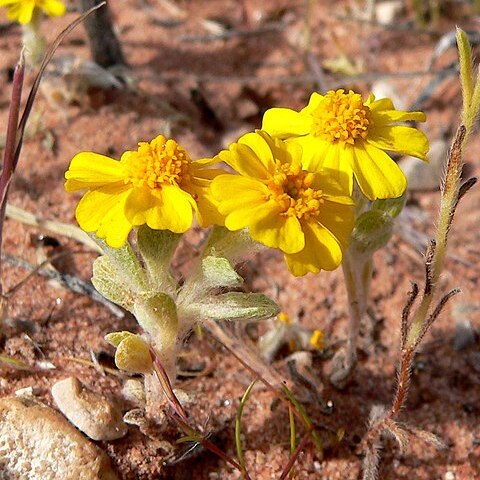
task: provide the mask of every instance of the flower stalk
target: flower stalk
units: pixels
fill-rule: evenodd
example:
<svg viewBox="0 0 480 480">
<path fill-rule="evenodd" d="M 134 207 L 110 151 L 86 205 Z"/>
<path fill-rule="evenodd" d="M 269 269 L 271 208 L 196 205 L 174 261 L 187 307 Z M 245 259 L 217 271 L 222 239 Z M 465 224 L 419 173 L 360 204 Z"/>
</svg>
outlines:
<svg viewBox="0 0 480 480">
<path fill-rule="evenodd" d="M 480 90 L 479 81 L 474 83 L 471 50 L 466 34 L 458 28 L 457 35 L 460 64 L 460 77 L 464 102 L 462 118 L 464 122 L 458 129 L 447 157 L 445 172 L 441 185 L 440 211 L 436 233 L 427 249 L 425 257 L 425 284 L 417 307 L 412 317 L 412 308 L 419 295 L 418 284 L 413 285 L 402 313 L 401 328 L 401 358 L 395 395 L 391 407 L 388 411 L 377 407 L 372 410 L 370 427 L 363 441 L 365 453 L 363 480 L 375 480 L 377 476 L 381 434 L 388 433 L 395 437 L 402 448 L 413 436 L 440 447 L 443 443 L 432 434 L 398 423 L 398 416 L 406 401 L 410 384 L 410 375 L 414 358 L 420 344 L 431 326 L 438 317 L 449 300 L 461 290 L 455 288 L 442 296 L 432 310 L 432 306 L 438 287 L 438 282 L 443 271 L 449 233 L 458 203 L 476 182 L 476 178 L 470 178 L 462 184 L 461 179 L 463 162 L 462 157 L 464 147 L 480 108 Z"/>
</svg>

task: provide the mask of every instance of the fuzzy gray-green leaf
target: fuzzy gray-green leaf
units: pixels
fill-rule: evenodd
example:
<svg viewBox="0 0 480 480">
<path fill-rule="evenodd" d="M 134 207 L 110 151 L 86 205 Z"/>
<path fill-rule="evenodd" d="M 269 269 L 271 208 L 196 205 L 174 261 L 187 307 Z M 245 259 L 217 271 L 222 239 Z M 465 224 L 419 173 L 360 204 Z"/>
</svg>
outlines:
<svg viewBox="0 0 480 480">
<path fill-rule="evenodd" d="M 393 230 L 393 220 L 390 215 L 380 210 L 372 210 L 364 213 L 357 219 L 354 230 L 351 235 L 351 247 L 362 253 L 372 253 L 386 245 L 391 237 Z"/>
<path fill-rule="evenodd" d="M 229 261 L 225 258 L 210 256 L 208 256 L 202 260 L 202 265 L 203 275 L 208 287 L 228 287 L 230 288 L 242 286 L 243 281 L 242 277 L 233 269 Z"/>
<path fill-rule="evenodd" d="M 210 318 L 214 320 L 260 320 L 273 317 L 279 313 L 279 308 L 277 304 L 263 294 L 254 293 L 230 292 L 212 297 L 204 302 L 191 305 L 188 309 L 202 318 Z"/>
<path fill-rule="evenodd" d="M 146 225 L 144 225 L 138 228 L 137 237 L 138 247 L 144 261 L 152 282 L 156 289 L 161 290 L 164 285 L 170 283 L 170 275 L 169 270 L 172 257 L 181 238 L 181 234 L 177 234 L 166 230 L 153 230 Z"/>
<path fill-rule="evenodd" d="M 92 234 L 91 236 L 101 248 L 105 255 L 110 259 L 112 268 L 116 271 L 118 277 L 122 278 L 122 283 L 126 284 L 130 288 L 137 293 L 147 290 L 148 282 L 146 275 L 130 245 L 128 242 L 120 248 L 114 248 L 107 245 L 105 241 Z"/>
<path fill-rule="evenodd" d="M 100 256 L 94 261 L 93 270 L 92 283 L 98 292 L 107 299 L 131 312 L 133 309 L 133 292 L 123 283 L 123 279 L 119 276 L 117 271 L 108 256 Z"/>
</svg>

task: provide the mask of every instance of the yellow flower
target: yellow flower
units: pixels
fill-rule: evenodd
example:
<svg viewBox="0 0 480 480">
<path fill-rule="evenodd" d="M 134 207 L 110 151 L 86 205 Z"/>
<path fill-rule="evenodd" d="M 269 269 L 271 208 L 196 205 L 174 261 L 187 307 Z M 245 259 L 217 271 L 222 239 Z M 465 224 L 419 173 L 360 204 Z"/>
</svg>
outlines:
<svg viewBox="0 0 480 480">
<path fill-rule="evenodd" d="M 304 156 L 304 168 L 314 171 L 321 167 L 344 170 L 351 179 L 355 178 L 363 194 L 371 200 L 400 197 L 405 191 L 407 182 L 403 172 L 384 150 L 415 156 L 425 161 L 429 146 L 427 138 L 422 132 L 414 128 L 396 124 L 405 121 L 426 121 L 424 112 L 411 112 L 397 111 L 390 99 L 375 100 L 373 94 L 364 102 L 360 94 L 340 90 L 330 91 L 324 96 L 317 93 L 312 94 L 308 105 L 299 112 L 284 108 L 272 108 L 265 113 L 262 128 L 272 136 L 299 143 L 302 147 Z"/>
<path fill-rule="evenodd" d="M 270 247 L 284 251 L 288 268 L 296 277 L 311 272 L 318 273 L 321 269 L 333 270 L 340 264 L 347 240 L 353 228 L 352 200 L 349 195 L 349 182 L 346 174 L 337 171 L 333 177 L 328 170 L 311 171 L 303 165 L 302 149 L 298 144 L 271 138 L 267 133 L 259 130 L 242 137 L 227 150 L 220 152 L 218 157 L 241 175 L 226 174 L 217 176 L 211 186 L 214 198 L 218 201 L 218 209 L 225 217 L 225 226 L 232 231 L 248 227 L 252 238 Z"/>
<path fill-rule="evenodd" d="M 88 189 L 76 208 L 76 218 L 81 228 L 88 232 L 95 232 L 99 238 L 104 238 L 110 247 L 119 248 L 124 244 L 132 227 L 147 224 L 150 228 L 158 230 L 169 230 L 176 233 L 182 233 L 188 230 L 192 224 L 194 211 L 200 225 L 206 226 L 212 223 L 222 224 L 223 220 L 214 205 L 209 188 L 212 178 L 223 171 L 205 168 L 213 163 L 211 159 L 192 161 L 187 152 L 172 139 L 159 135 L 149 143 L 140 141 L 137 151 L 125 151 L 119 161 L 91 152 L 83 152 L 76 155 L 72 160 L 66 175 L 65 189 L 69 192 Z"/>
<path fill-rule="evenodd" d="M 314 330 L 310 338 L 309 343 L 314 349 L 320 350 L 324 348 L 324 334 L 321 330 L 315 329 L 317 330 Z"/>
<path fill-rule="evenodd" d="M 66 8 L 63 2 L 59 0 L 0 0 L 0 7 L 6 7 L 6 11 L 8 19 L 13 21 L 17 21 L 22 24 L 29 24 L 32 20 L 33 14 L 35 9 L 40 9 L 50 16 L 61 16 L 65 14 Z"/>
</svg>

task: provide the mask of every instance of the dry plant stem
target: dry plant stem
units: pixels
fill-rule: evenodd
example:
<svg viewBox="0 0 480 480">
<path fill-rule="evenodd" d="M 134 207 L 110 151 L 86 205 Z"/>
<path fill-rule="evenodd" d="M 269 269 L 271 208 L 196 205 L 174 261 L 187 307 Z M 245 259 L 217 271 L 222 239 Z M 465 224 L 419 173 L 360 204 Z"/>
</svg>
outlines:
<svg viewBox="0 0 480 480">
<path fill-rule="evenodd" d="M 288 389 L 285 383 L 277 373 L 265 366 L 261 360 L 260 360 L 242 344 L 232 336 L 227 334 L 214 320 L 208 319 L 204 319 L 203 323 L 208 332 L 213 336 L 229 350 L 241 364 L 257 378 L 284 403 L 288 406 L 293 406 L 294 415 L 299 419 L 306 429 L 311 429 L 312 423 L 301 405 L 295 399 Z M 323 455 L 322 443 L 317 431 L 313 428 L 311 435 L 320 457 Z"/>
<path fill-rule="evenodd" d="M 27 225 L 38 227 L 43 230 L 69 238 L 70 238 L 87 246 L 92 250 L 99 253 L 103 253 L 101 249 L 95 241 L 86 233 L 78 227 L 74 225 L 41 218 L 25 210 L 11 204 L 7 202 L 6 209 L 6 216 L 12 219 Z"/>
<path fill-rule="evenodd" d="M 159 359 L 157 352 L 152 348 L 150 348 L 150 354 L 152 358 L 154 371 L 157 378 L 168 401 L 170 405 L 174 411 L 183 421 L 187 421 L 188 417 L 186 413 L 181 404 L 177 398 L 174 392 L 168 375 L 165 369 Z"/>
<path fill-rule="evenodd" d="M 247 472 L 242 470 L 241 466 L 233 459 L 220 449 L 213 443 L 206 438 L 201 435 L 197 433 L 195 429 L 191 427 L 188 423 L 174 415 L 171 418 L 176 422 L 179 427 L 188 437 L 184 441 L 194 441 L 202 445 L 205 449 L 210 451 L 242 473 L 244 476 L 245 480 L 251 480 Z"/>
<path fill-rule="evenodd" d="M 125 59 L 119 42 L 114 31 L 111 12 L 107 4 L 105 7 L 97 11 L 85 21 L 85 27 L 89 38 L 92 55 L 93 60 L 99 65 L 105 68 L 111 67 L 115 65 L 126 65 Z M 102 0 L 80 0 L 82 11 L 87 11 L 92 8 L 97 8 Z"/>
<path fill-rule="evenodd" d="M 241 472 L 246 480 L 250 480 L 250 478 L 244 467 L 243 467 L 215 445 L 196 431 L 188 422 L 188 417 L 180 402 L 174 392 L 169 378 L 154 349 L 150 347 L 150 354 L 152 358 L 155 375 L 162 389 L 173 412 L 172 418 L 183 432 L 188 436 L 180 441 L 194 441 L 199 443 L 206 449 L 212 452 Z"/>
<path fill-rule="evenodd" d="M 5 149 L 4 153 L 3 166 L 0 178 L 0 254 L 2 245 L 3 229 L 9 185 L 15 169 L 16 164 L 15 157 L 15 153 L 17 142 L 17 133 L 20 110 L 20 104 L 25 68 L 24 56 L 22 51 L 20 59 L 15 68 L 13 78 L 12 93 L 7 128 Z M 3 293 L 1 278 L 1 261 L 0 264 L 0 294 Z"/>
<path fill-rule="evenodd" d="M 95 10 L 105 4 L 105 1 L 99 5 L 91 9 L 74 21 L 59 34 L 47 52 L 43 60 L 30 92 L 20 121 L 18 121 L 20 109 L 20 104 L 25 65 L 23 51 L 14 73 L 12 97 L 9 115 L 2 173 L 0 179 L 0 250 L 1 252 L 2 236 L 6 207 L 9 186 L 17 165 L 22 147 L 23 137 L 27 121 L 31 112 L 41 79 L 46 67 L 52 58 L 56 50 L 65 37 L 71 31 Z M 2 293 L 1 284 L 1 261 L 0 264 L 0 294 Z"/>
<path fill-rule="evenodd" d="M 302 439 L 292 455 L 291 456 L 279 479 L 280 480 L 285 480 L 291 471 L 297 459 L 300 454 L 305 448 L 309 442 L 311 434 L 315 431 L 315 425 L 312 425 L 304 435 Z"/>
</svg>

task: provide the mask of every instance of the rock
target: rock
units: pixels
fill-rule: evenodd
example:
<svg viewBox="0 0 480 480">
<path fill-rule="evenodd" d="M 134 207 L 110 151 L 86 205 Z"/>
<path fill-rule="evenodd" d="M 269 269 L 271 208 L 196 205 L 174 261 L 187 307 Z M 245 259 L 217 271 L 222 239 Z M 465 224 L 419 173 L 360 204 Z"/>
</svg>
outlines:
<svg viewBox="0 0 480 480">
<path fill-rule="evenodd" d="M 56 383 L 51 389 L 52 395 L 60 411 L 67 417 L 69 421 L 88 436 L 94 440 L 102 440 L 106 441 L 118 439 L 124 436 L 127 432 L 128 428 L 122 419 L 122 413 L 117 407 L 104 397 L 86 389 L 75 377 L 70 377 Z"/>
<path fill-rule="evenodd" d="M 133 379 L 127 379 L 124 384 L 122 391 L 123 396 L 129 401 L 137 405 L 144 406 L 146 402 L 144 385 L 141 380 Z"/>
<path fill-rule="evenodd" d="M 408 181 L 408 191 L 428 191 L 437 190 L 441 184 L 442 172 L 448 150 L 448 144 L 443 140 L 433 140 L 430 145 L 430 150 L 428 155 L 429 163 L 426 163 L 414 157 L 404 157 L 399 161 L 399 165 L 406 176 Z"/>
<path fill-rule="evenodd" d="M 400 0 L 390 0 L 382 2 L 375 4 L 375 15 L 377 22 L 383 25 L 387 25 L 391 24 L 403 13 L 404 7 L 404 2 Z"/>
<path fill-rule="evenodd" d="M 371 91 L 375 96 L 376 99 L 388 98 L 392 100 L 396 109 L 401 110 L 405 110 L 406 108 L 405 102 L 398 92 L 394 85 L 388 80 L 384 79 L 379 79 L 373 83 L 371 87 Z"/>
<path fill-rule="evenodd" d="M 464 318 L 456 321 L 455 329 L 454 342 L 453 346 L 455 351 L 460 351 L 469 347 L 473 346 L 476 342 L 476 333 L 469 319 Z"/>
<path fill-rule="evenodd" d="M 87 480 L 114 480 L 118 478 L 111 468 L 107 455 L 72 426 L 62 415 L 31 397 L 7 397 L 0 400 L 0 480 L 49 480 L 64 479 Z"/>
</svg>

